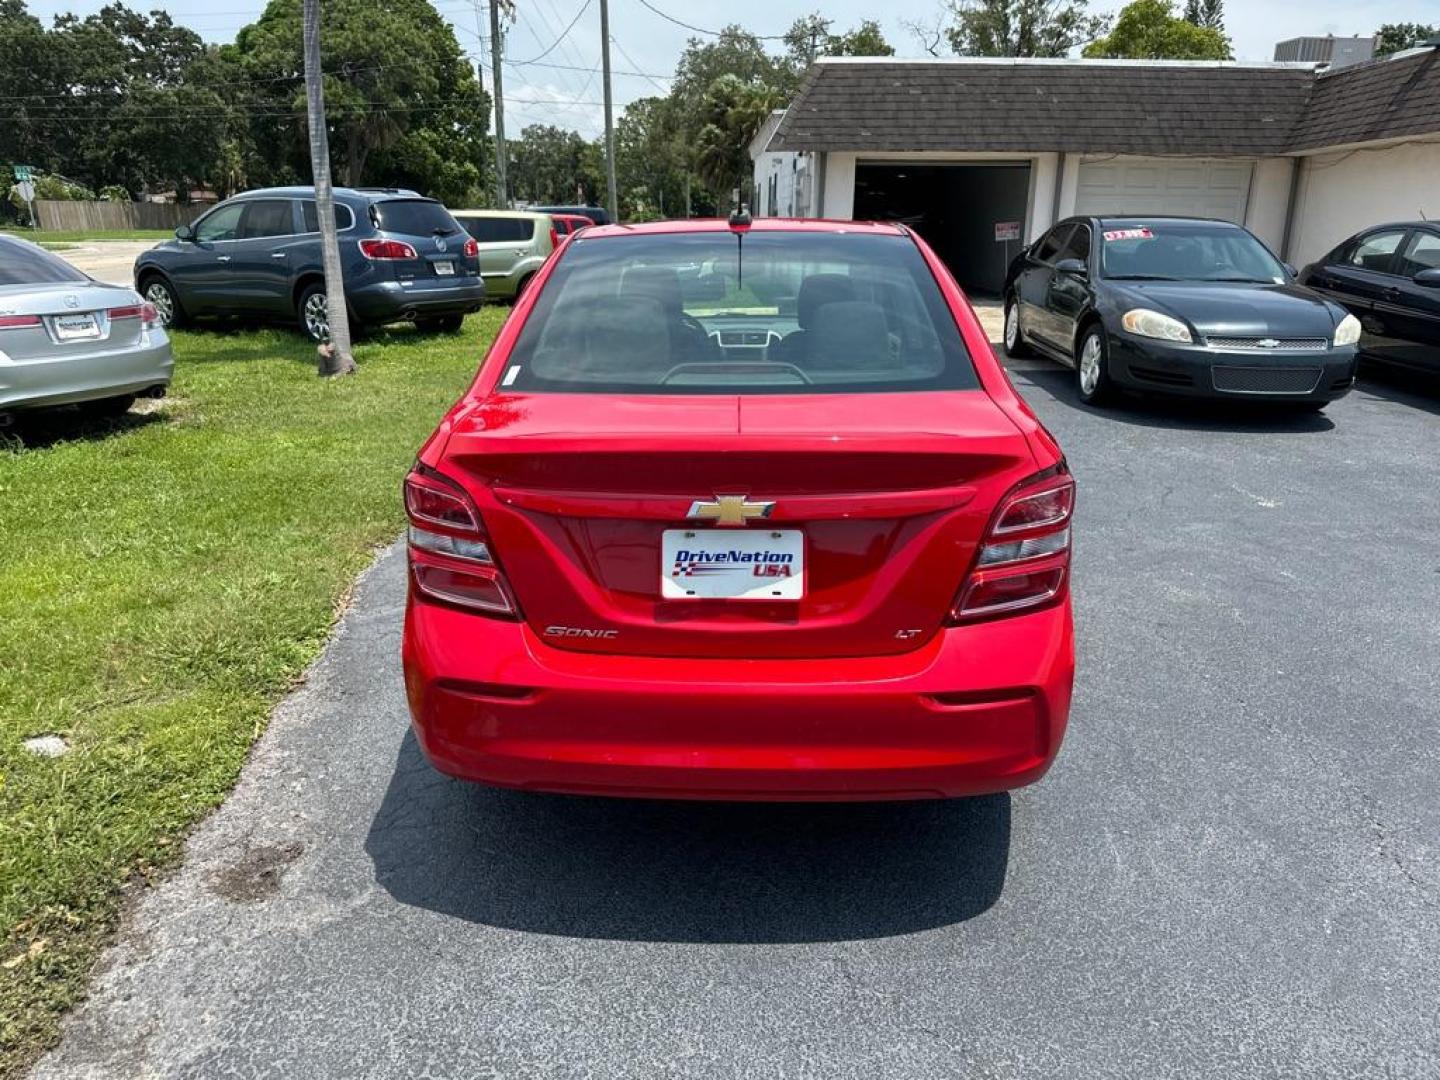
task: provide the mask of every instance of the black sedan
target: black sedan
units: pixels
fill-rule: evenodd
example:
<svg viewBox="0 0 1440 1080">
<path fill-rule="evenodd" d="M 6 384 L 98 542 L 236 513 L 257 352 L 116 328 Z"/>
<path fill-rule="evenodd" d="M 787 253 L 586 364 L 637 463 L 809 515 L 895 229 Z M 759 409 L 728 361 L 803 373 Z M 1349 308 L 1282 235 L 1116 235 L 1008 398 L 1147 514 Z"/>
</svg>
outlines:
<svg viewBox="0 0 1440 1080">
<path fill-rule="evenodd" d="M 1317 410 L 1348 392 L 1354 381 L 1360 324 L 1343 306 L 1293 282 L 1293 273 L 1254 236 L 1239 225 L 1215 220 L 1156 217 L 1076 217 L 1057 224 L 1011 263 L 1005 286 L 1005 346 L 1008 356 L 1023 356 L 1033 349 L 1076 368 L 1080 398 L 1089 404 L 1103 404 L 1118 388 L 1178 395 L 1279 401 Z"/>
<path fill-rule="evenodd" d="M 1364 358 L 1440 374 L 1440 223 L 1415 222 L 1379 226 L 1360 232 L 1302 271 L 1300 281 L 1342 303 L 1361 323 L 1360 351 Z"/>
</svg>

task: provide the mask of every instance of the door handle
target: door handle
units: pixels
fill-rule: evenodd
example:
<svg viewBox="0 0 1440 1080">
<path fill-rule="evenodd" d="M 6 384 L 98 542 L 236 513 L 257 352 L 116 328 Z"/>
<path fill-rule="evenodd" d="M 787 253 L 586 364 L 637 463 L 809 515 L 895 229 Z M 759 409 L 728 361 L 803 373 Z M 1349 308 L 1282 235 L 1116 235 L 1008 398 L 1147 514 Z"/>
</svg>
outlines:
<svg viewBox="0 0 1440 1080">
<path fill-rule="evenodd" d="M 1382 290 L 1382 296 L 1387 300 L 1398 300 L 1401 296 L 1401 289 L 1394 287 L 1387 287 Z"/>
<path fill-rule="evenodd" d="M 281 259 L 286 258 L 288 253 L 284 252 L 273 252 L 270 257 L 273 259 Z"/>
<path fill-rule="evenodd" d="M 227 262 L 231 261 L 231 256 L 225 255 L 220 255 L 216 257 L 218 262 Z"/>
<path fill-rule="evenodd" d="M 512 253 L 517 256 L 522 256 L 526 253 L 526 249 L 517 249 Z"/>
</svg>

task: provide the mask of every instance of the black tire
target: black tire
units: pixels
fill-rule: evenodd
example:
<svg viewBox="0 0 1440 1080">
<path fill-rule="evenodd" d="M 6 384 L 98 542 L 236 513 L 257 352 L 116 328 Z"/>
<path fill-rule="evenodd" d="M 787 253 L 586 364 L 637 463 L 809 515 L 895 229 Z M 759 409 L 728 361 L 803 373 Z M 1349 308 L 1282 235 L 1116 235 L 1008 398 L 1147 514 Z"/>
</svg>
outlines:
<svg viewBox="0 0 1440 1080">
<path fill-rule="evenodd" d="M 525 276 L 518 282 L 514 296 L 512 298 L 512 304 L 518 301 L 523 296 L 533 277 L 533 273 Z"/>
<path fill-rule="evenodd" d="M 1016 298 L 1012 293 L 1006 300 L 1004 307 L 1004 325 L 1002 335 L 1005 354 L 1009 357 L 1018 359 L 1034 355 L 1033 349 L 1026 343 L 1020 331 L 1020 309 Z"/>
<path fill-rule="evenodd" d="M 1103 327 L 1097 322 L 1084 329 L 1075 357 L 1077 391 L 1081 401 L 1088 405 L 1099 407 L 1107 404 L 1114 399 L 1114 387 L 1108 372 L 1108 344 Z M 1086 355 L 1093 345 L 1093 355 Z"/>
<path fill-rule="evenodd" d="M 1292 403 L 1289 407 L 1292 412 L 1303 414 L 1317 414 L 1323 412 L 1330 403 L 1327 401 L 1308 401 L 1304 402 Z"/>
<path fill-rule="evenodd" d="M 171 283 L 160 274 L 152 274 L 143 278 L 140 284 L 140 291 L 143 299 L 154 306 L 160 318 L 161 325 L 168 329 L 172 327 L 183 327 L 189 320 Z"/>
<path fill-rule="evenodd" d="M 299 328 L 312 342 L 323 343 L 328 341 L 328 315 L 325 311 L 326 293 L 323 282 L 316 281 L 304 286 L 297 299 L 296 314 Z"/>
<path fill-rule="evenodd" d="M 462 329 L 464 318 L 463 314 L 450 314 L 442 316 L 416 319 L 415 324 L 418 330 L 427 333 L 456 333 Z"/>
<path fill-rule="evenodd" d="M 136 395 L 132 393 L 94 400 L 82 403 L 81 410 L 88 415 L 99 418 L 116 418 L 127 413 L 136 400 Z"/>
</svg>

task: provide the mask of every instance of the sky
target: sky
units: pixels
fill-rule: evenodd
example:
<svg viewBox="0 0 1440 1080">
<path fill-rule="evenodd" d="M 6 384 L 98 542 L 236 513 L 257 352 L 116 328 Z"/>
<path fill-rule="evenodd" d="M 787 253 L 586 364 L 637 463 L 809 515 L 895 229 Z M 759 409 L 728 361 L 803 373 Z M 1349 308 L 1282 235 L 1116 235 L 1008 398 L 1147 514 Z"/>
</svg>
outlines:
<svg viewBox="0 0 1440 1080">
<path fill-rule="evenodd" d="M 514 0 L 519 17 L 506 34 L 505 98 L 507 135 L 530 123 L 547 123 L 574 129 L 591 138 L 604 130 L 600 65 L 599 0 Z M 1297 36 L 1370 34 L 1383 22 L 1440 22 L 1440 0 L 1227 0 L 1226 25 L 1238 60 L 1269 61 L 1276 41 Z M 637 0 L 609 0 L 615 109 L 636 98 L 664 92 L 688 38 L 699 35 L 666 19 Z M 793 20 L 818 9 L 840 32 L 876 15 L 874 0 L 728 0 L 700 5 L 690 0 L 651 0 L 651 4 L 674 19 L 707 31 L 735 21 L 760 35 L 781 35 Z M 125 0 L 133 9 L 165 8 L 175 20 L 214 42 L 226 42 L 263 10 L 264 0 Z M 431 0 L 452 25 L 463 48 L 485 63 L 485 85 L 489 89 L 488 10 L 485 0 Z M 942 8 L 941 0 L 889 0 L 879 21 L 899 57 L 924 55 L 904 22 L 933 20 Z M 30 11 L 48 23 L 50 17 L 67 11 L 83 15 L 99 9 L 106 0 L 27 0 Z M 1090 0 L 1093 12 L 1117 11 L 1125 0 Z"/>
</svg>

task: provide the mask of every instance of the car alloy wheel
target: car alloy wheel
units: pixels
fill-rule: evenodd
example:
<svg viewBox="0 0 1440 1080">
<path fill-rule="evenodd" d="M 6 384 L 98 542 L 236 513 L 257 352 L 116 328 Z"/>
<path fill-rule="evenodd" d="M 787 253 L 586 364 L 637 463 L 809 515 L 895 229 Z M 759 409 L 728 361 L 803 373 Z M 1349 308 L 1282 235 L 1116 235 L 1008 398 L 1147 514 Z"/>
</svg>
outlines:
<svg viewBox="0 0 1440 1080">
<path fill-rule="evenodd" d="M 1107 354 L 1105 337 L 1102 329 L 1097 324 L 1087 331 L 1076 359 L 1077 381 L 1080 399 L 1087 404 L 1099 406 L 1106 403 L 1113 393 L 1107 369 Z"/>
<path fill-rule="evenodd" d="M 1101 373 L 1101 355 L 1102 347 L 1098 335 L 1092 334 L 1086 338 L 1082 348 L 1079 364 L 1079 375 L 1081 391 L 1087 398 L 1094 394 L 1099 384 Z"/>
<path fill-rule="evenodd" d="M 328 312 L 326 295 L 322 292 L 313 292 L 305 300 L 302 314 L 306 331 L 314 341 L 323 342 L 329 340 Z"/>
<path fill-rule="evenodd" d="M 1018 298 L 1012 296 L 1006 304 L 1004 311 L 1003 342 L 1006 355 L 1012 358 L 1022 358 L 1031 355 L 1032 351 L 1025 341 L 1021 329 Z"/>
<path fill-rule="evenodd" d="M 144 292 L 144 299 L 154 307 L 161 325 L 168 328 L 173 324 L 175 316 L 175 300 L 168 286 L 159 281 L 153 281 L 146 288 Z"/>
</svg>

